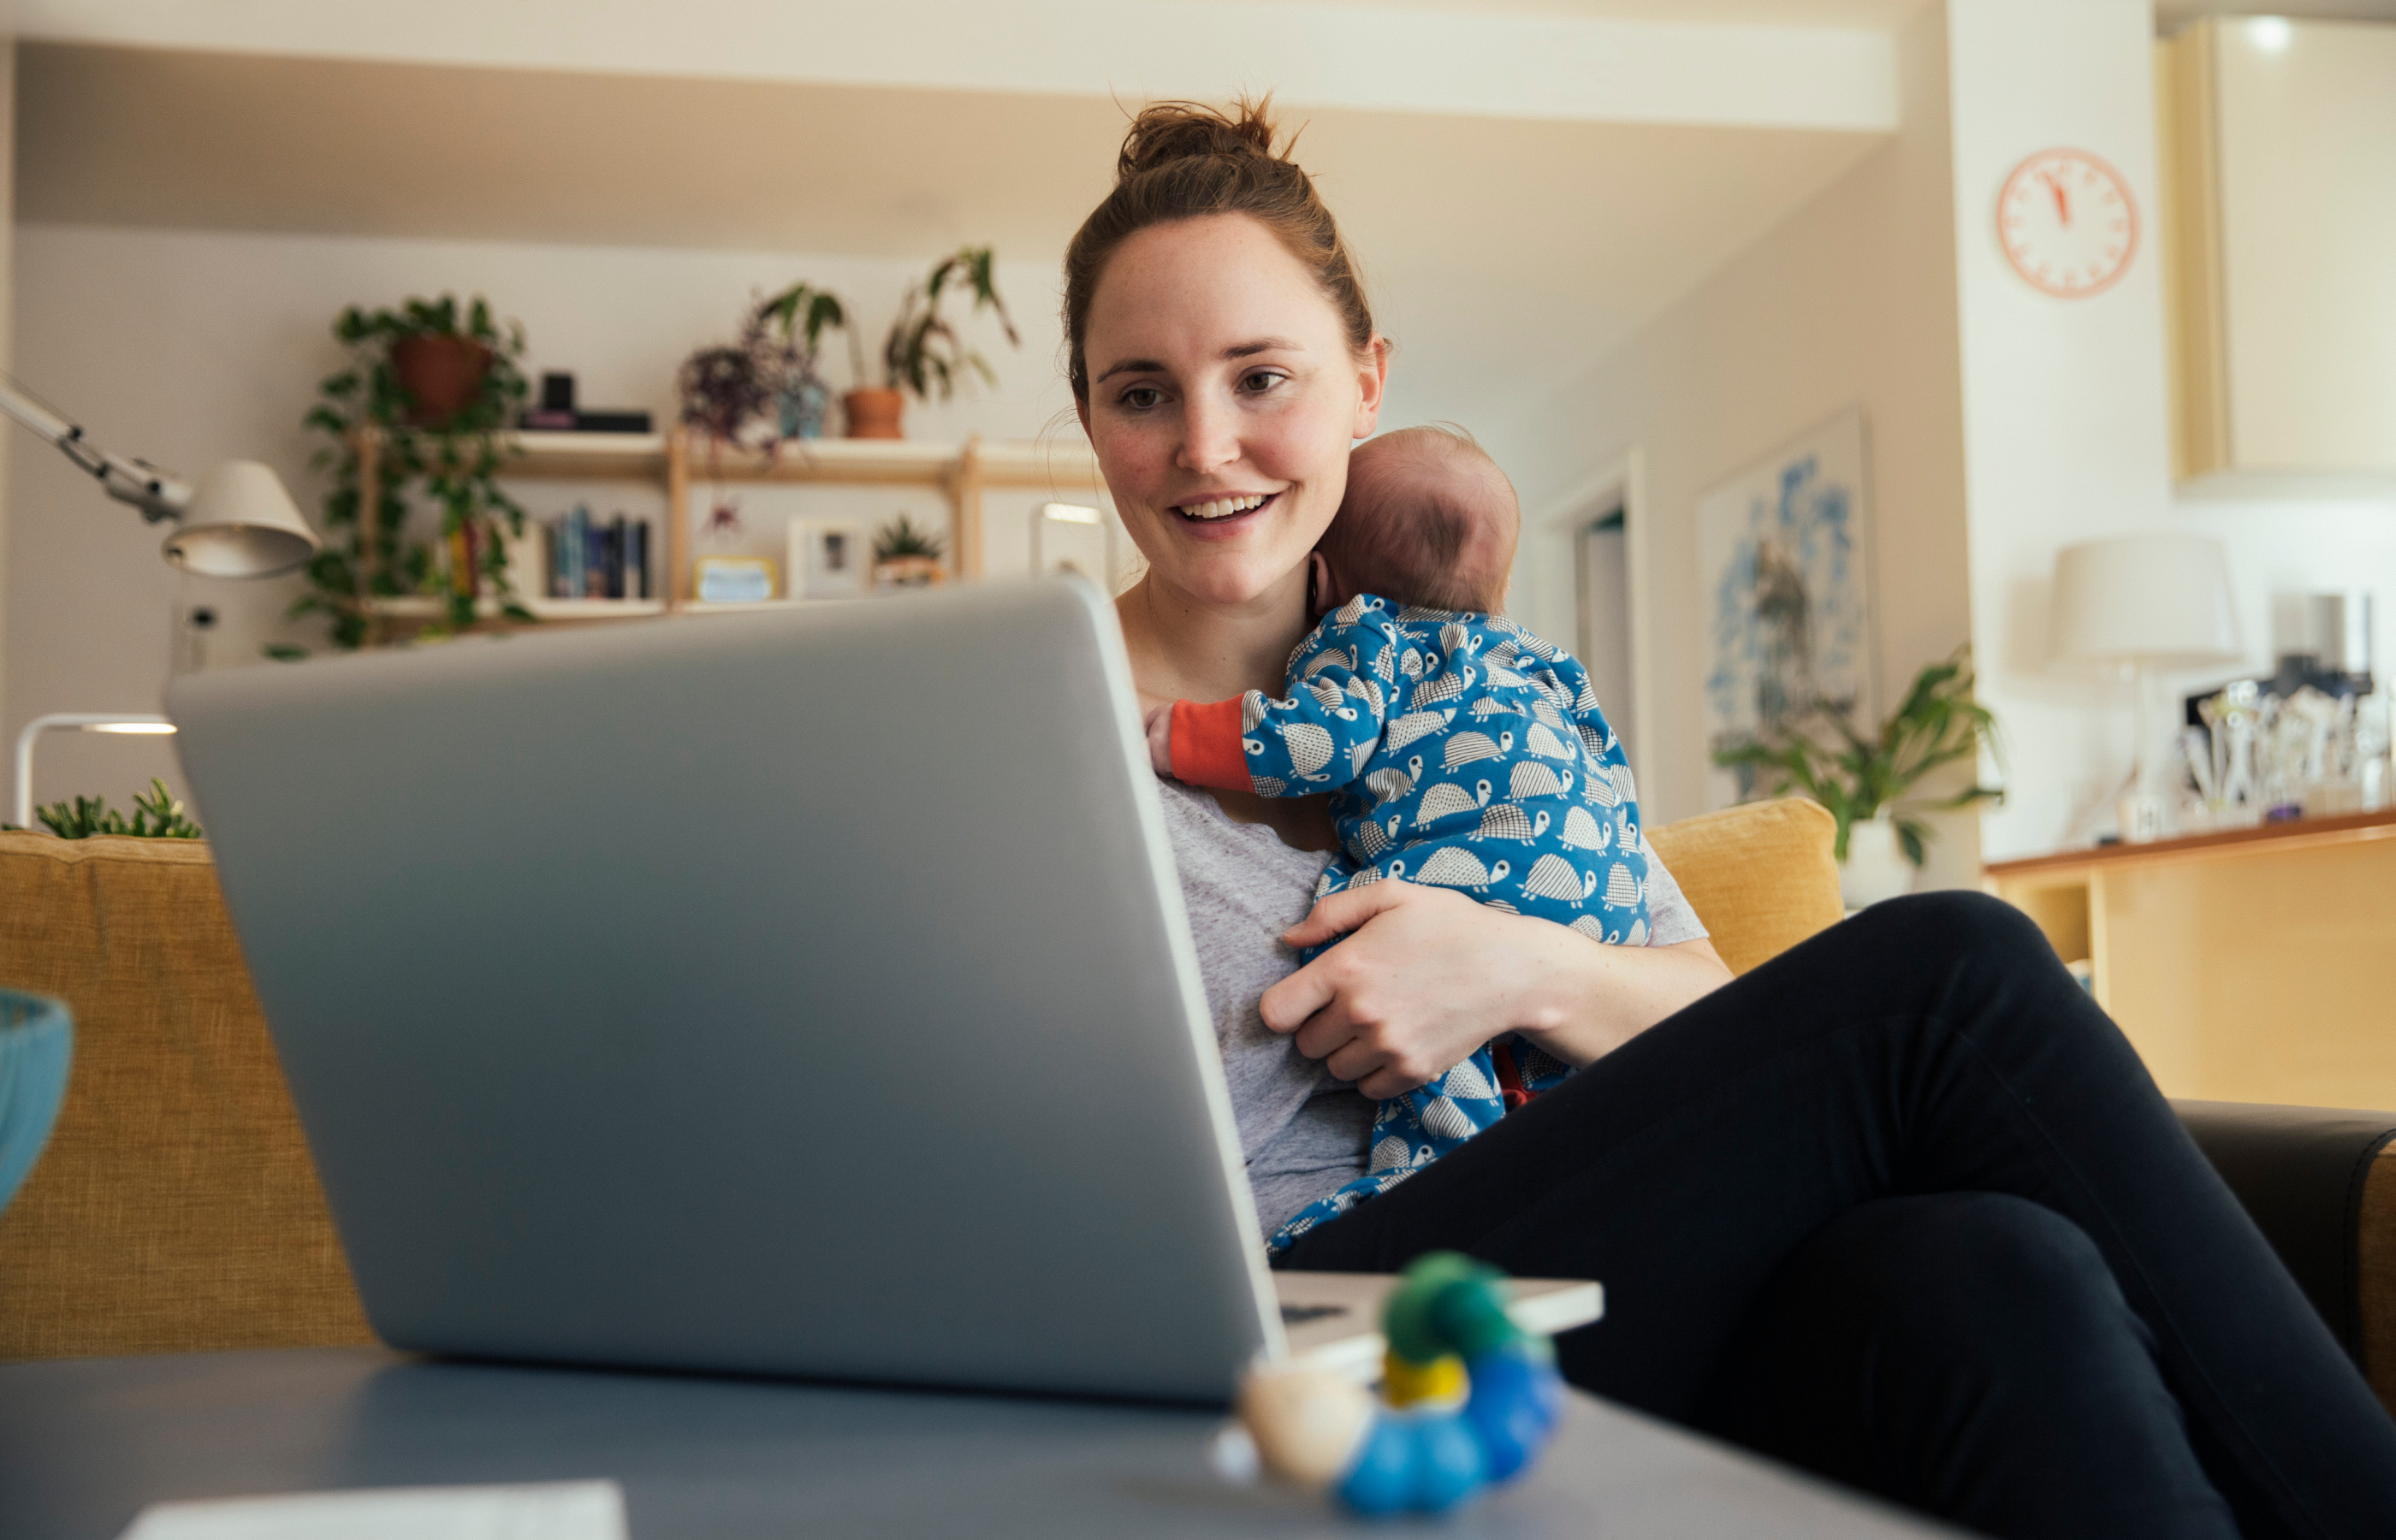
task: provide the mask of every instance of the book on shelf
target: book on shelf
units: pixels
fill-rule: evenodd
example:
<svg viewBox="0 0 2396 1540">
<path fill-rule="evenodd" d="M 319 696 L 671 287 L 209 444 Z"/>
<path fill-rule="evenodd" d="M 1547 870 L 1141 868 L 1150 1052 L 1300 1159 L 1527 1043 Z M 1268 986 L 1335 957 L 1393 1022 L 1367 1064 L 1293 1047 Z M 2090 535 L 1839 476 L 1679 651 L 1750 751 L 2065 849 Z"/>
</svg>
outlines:
<svg viewBox="0 0 2396 1540">
<path fill-rule="evenodd" d="M 649 520 L 632 520 L 619 512 L 605 522 L 593 518 L 586 506 L 579 504 L 569 511 L 539 525 L 546 597 L 556 599 L 647 600 L 656 597 Z"/>
</svg>

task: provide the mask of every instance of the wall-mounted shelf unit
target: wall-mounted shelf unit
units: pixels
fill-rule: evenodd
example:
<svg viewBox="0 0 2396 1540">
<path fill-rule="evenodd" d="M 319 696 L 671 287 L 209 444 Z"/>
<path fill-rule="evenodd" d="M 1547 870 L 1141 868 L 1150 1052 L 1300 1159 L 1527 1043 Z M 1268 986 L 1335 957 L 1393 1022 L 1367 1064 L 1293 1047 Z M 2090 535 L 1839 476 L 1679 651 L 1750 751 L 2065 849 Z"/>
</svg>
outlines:
<svg viewBox="0 0 2396 1540">
<path fill-rule="evenodd" d="M 984 566 L 983 496 L 991 489 L 1011 488 L 1088 494 L 1104 488 L 1093 454 L 1081 441 L 986 442 L 976 438 L 955 445 L 904 440 L 792 439 L 772 453 L 716 444 L 689 433 L 630 434 L 520 431 L 507 437 L 512 452 L 501 474 L 538 480 L 627 480 L 656 485 L 664 494 L 663 597 L 654 600 L 557 600 L 528 597 L 526 606 L 545 620 L 610 620 L 666 615 L 755 610 L 755 604 L 702 604 L 692 596 L 689 491 L 692 481 L 856 486 L 899 485 L 938 489 L 949 502 L 949 573 L 956 580 L 980 578 Z M 374 506 L 380 457 L 380 435 L 368 431 L 358 438 L 362 507 Z M 441 601 L 428 596 L 378 602 L 374 612 L 391 620 L 432 619 Z"/>
</svg>

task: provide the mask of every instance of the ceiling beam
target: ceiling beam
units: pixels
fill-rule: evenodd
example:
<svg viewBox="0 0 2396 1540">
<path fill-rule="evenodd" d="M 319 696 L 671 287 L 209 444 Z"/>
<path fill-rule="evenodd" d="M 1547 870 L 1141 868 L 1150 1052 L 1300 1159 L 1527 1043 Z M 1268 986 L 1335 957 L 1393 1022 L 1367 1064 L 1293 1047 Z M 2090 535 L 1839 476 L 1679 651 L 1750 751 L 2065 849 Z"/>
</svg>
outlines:
<svg viewBox="0 0 2396 1540">
<path fill-rule="evenodd" d="M 33 40 L 361 60 L 1144 100 L 1271 90 L 1289 105 L 1515 119 L 1887 132 L 1897 127 L 1896 55 L 1891 34 L 1865 28 L 1793 27 L 1236 0 L 946 0 L 805 6 L 784 0 L 19 0 L 17 33 Z"/>
</svg>

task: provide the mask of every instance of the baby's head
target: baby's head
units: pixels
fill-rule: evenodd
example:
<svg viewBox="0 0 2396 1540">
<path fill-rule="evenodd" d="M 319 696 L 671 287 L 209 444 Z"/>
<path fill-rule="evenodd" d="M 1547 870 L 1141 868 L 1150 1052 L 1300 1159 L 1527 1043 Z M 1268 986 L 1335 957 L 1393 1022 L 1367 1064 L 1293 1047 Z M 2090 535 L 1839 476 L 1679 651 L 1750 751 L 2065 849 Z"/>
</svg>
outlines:
<svg viewBox="0 0 2396 1540">
<path fill-rule="evenodd" d="M 1317 572 L 1316 607 L 1325 611 L 1362 592 L 1377 593 L 1404 604 L 1458 611 L 1495 612 L 1501 608 L 1519 529 L 1519 506 L 1508 477 L 1467 432 L 1448 427 L 1413 427 L 1375 437 L 1352 451 L 1344 502 L 1316 548 L 1326 568 Z"/>
</svg>

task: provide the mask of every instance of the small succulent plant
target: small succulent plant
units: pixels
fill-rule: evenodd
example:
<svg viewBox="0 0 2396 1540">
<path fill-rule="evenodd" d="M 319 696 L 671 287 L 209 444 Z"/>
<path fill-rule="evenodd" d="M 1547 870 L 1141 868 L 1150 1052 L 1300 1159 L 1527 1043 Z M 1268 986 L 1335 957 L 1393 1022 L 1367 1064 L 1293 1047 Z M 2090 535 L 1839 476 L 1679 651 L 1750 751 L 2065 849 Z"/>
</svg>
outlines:
<svg viewBox="0 0 2396 1540">
<path fill-rule="evenodd" d="M 944 553 L 943 542 L 938 536 L 916 528 L 906 514 L 900 513 L 895 522 L 879 529 L 874 537 L 873 554 L 875 562 L 885 562 L 908 558 L 939 559 Z"/>
<path fill-rule="evenodd" d="M 68 840 L 104 835 L 153 838 L 202 839 L 204 831 L 185 815 L 184 807 L 159 779 L 153 777 L 147 793 L 135 795 L 133 816 L 129 818 L 109 805 L 105 798 L 79 796 L 37 809 L 37 817 L 53 834 Z"/>
</svg>

